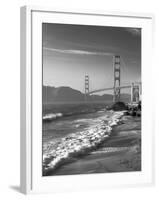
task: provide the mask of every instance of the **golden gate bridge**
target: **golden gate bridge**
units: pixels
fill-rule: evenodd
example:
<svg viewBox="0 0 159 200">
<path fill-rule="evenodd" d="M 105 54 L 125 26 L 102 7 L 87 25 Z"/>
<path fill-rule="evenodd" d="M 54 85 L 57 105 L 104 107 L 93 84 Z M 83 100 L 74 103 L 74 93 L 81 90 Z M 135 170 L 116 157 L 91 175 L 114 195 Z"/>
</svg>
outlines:
<svg viewBox="0 0 159 200">
<path fill-rule="evenodd" d="M 131 84 L 121 85 L 121 59 L 120 55 L 113 55 L 113 60 L 112 58 L 113 64 L 113 68 L 114 82 L 112 87 L 96 89 L 97 90 L 91 90 L 90 92 L 89 75 L 85 75 L 85 98 L 86 102 L 88 100 L 90 95 L 92 94 L 101 92 L 106 91 L 113 91 L 113 102 L 117 102 L 120 101 L 121 95 L 121 90 L 130 88 L 131 90 L 131 103 L 138 103 L 141 98 L 141 82 L 132 82 Z"/>
</svg>

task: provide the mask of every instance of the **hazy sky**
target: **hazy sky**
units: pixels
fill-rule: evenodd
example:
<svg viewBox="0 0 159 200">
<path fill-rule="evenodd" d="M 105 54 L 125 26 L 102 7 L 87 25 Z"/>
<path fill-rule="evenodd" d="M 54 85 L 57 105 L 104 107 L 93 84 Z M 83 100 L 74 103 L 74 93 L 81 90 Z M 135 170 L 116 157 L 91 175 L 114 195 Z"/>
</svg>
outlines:
<svg viewBox="0 0 159 200">
<path fill-rule="evenodd" d="M 113 73 L 112 58 L 114 54 L 121 56 L 121 84 L 126 84 L 135 81 L 141 81 L 141 30 L 136 28 L 109 27 L 97 26 L 74 25 L 58 24 L 45 23 L 42 28 L 43 32 L 43 84 L 56 87 L 63 86 L 68 86 L 81 91 L 84 92 L 84 78 L 87 73 L 90 79 L 90 90 L 113 86 Z"/>
</svg>

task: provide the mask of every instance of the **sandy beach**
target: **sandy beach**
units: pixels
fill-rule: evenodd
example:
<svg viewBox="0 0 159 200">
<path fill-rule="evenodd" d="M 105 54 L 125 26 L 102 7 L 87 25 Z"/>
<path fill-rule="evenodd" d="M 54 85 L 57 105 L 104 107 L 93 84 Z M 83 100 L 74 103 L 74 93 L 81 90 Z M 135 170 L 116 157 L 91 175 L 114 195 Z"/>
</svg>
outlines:
<svg viewBox="0 0 159 200">
<path fill-rule="evenodd" d="M 137 117 L 127 116 L 124 115 L 118 125 L 114 126 L 111 133 L 110 137 L 98 146 L 98 148 L 85 154 L 85 155 L 74 157 L 70 160 L 56 169 L 49 173 L 48 175 L 67 175 L 80 174 L 101 173 L 120 172 L 137 171 L 141 171 L 141 117 Z"/>
</svg>

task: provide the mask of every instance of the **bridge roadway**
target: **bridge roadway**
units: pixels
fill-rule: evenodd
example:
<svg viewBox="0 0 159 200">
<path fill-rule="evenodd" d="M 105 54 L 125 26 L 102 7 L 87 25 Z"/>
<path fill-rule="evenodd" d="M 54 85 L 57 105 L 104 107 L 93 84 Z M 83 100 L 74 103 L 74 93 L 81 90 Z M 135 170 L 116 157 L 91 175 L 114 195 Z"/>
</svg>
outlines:
<svg viewBox="0 0 159 200">
<path fill-rule="evenodd" d="M 90 95 L 91 94 L 99 92 L 111 90 L 120 89 L 132 88 L 132 85 L 133 84 L 129 85 L 114 87 L 106 88 L 94 90 L 87 93 L 88 94 Z M 136 85 L 133 86 L 134 88 L 139 86 Z M 139 83 L 137 84 L 142 84 L 140 83 Z"/>
</svg>

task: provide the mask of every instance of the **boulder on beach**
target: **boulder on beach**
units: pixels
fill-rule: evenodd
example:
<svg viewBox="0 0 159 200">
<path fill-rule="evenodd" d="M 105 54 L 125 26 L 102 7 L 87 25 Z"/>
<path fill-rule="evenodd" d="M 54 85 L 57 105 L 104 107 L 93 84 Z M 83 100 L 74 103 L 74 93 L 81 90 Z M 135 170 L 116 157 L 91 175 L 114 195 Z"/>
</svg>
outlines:
<svg viewBox="0 0 159 200">
<path fill-rule="evenodd" d="M 127 107 L 124 102 L 117 102 L 113 104 L 110 109 L 116 111 L 128 110 L 127 109 Z"/>
</svg>

